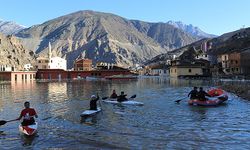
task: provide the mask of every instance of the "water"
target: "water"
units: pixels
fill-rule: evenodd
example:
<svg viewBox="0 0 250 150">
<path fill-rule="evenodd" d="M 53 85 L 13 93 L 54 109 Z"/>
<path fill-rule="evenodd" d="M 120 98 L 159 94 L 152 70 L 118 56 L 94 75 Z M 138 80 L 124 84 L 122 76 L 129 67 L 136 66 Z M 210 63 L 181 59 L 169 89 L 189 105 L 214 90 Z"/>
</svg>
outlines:
<svg viewBox="0 0 250 150">
<path fill-rule="evenodd" d="M 0 120 L 8 120 L 17 118 L 23 107 L 23 102 L 29 100 L 38 113 L 39 130 L 37 136 L 29 138 L 20 135 L 18 131 L 18 122 L 8 123 L 0 127 L 0 149 L 55 149 L 59 148 L 68 149 L 172 149 L 250 149 L 248 142 L 250 138 L 250 102 L 229 93 L 229 99 L 226 104 L 219 107 L 196 107 L 187 105 L 187 100 L 182 100 L 179 105 L 173 101 L 186 97 L 192 86 L 202 86 L 206 89 L 214 86 L 215 82 L 207 80 L 182 80 L 163 78 L 142 78 L 137 81 L 83 81 L 61 82 L 4 83 L 0 84 Z M 102 97 L 108 96 L 114 88 L 118 91 L 124 90 L 129 96 L 137 93 L 136 101 L 144 102 L 145 106 L 121 106 L 102 103 L 103 111 L 93 117 L 83 121 L 80 116 L 81 112 L 89 108 L 89 97 L 97 92 Z"/>
</svg>

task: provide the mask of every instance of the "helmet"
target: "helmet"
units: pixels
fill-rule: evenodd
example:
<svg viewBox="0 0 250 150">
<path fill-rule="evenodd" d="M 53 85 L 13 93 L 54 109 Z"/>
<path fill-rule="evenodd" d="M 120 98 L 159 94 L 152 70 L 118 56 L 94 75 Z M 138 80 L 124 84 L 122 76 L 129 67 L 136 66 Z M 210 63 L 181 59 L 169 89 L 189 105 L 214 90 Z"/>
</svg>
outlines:
<svg viewBox="0 0 250 150">
<path fill-rule="evenodd" d="M 91 98 L 96 98 L 96 96 L 95 95 L 91 95 Z"/>
</svg>

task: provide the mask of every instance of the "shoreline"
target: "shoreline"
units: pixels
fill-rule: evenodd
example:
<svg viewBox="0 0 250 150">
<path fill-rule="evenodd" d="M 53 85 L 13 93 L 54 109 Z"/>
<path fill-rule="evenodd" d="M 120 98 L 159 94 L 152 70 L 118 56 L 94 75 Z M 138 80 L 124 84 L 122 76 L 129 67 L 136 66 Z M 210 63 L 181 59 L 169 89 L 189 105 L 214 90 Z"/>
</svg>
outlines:
<svg viewBox="0 0 250 150">
<path fill-rule="evenodd" d="M 219 85 L 218 86 L 224 90 L 235 94 L 236 95 L 242 98 L 250 101 L 250 85 L 245 83 L 233 83 L 229 82 L 231 83 L 223 83 Z"/>
</svg>

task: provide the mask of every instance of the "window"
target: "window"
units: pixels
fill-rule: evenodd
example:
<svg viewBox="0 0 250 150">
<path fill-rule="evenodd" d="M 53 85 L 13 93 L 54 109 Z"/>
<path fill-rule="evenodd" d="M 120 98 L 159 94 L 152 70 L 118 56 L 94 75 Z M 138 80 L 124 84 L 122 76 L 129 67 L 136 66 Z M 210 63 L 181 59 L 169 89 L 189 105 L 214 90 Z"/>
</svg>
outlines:
<svg viewBox="0 0 250 150">
<path fill-rule="evenodd" d="M 38 63 L 41 63 L 41 60 L 39 60 Z"/>
<path fill-rule="evenodd" d="M 25 80 L 27 80 L 27 74 L 25 74 Z"/>
<path fill-rule="evenodd" d="M 238 64 L 238 61 L 236 59 L 235 64 Z"/>
<path fill-rule="evenodd" d="M 175 68 L 175 72 L 176 74 L 176 70 Z"/>
<path fill-rule="evenodd" d="M 17 74 L 15 74 L 15 81 L 17 81 Z"/>
<path fill-rule="evenodd" d="M 192 71 L 191 69 L 188 70 L 190 74 Z"/>
<path fill-rule="evenodd" d="M 24 75 L 22 73 L 22 81 L 24 79 Z"/>
<path fill-rule="evenodd" d="M 30 74 L 30 79 L 32 79 L 32 74 Z"/>
<path fill-rule="evenodd" d="M 238 67 L 237 69 L 236 67 L 236 71 L 239 71 Z"/>
</svg>

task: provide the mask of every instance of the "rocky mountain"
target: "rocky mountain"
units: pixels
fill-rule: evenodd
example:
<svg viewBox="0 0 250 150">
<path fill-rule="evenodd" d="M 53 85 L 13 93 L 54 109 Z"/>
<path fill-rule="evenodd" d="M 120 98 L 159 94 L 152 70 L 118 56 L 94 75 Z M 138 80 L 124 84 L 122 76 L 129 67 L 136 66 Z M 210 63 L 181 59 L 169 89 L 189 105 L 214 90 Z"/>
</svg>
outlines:
<svg viewBox="0 0 250 150">
<path fill-rule="evenodd" d="M 0 34 L 0 65 L 7 65 L 14 66 L 19 70 L 21 70 L 22 69 L 24 64 L 31 63 L 35 62 L 34 61 L 34 52 L 32 51 L 25 50 L 19 39 L 12 35 L 10 35 L 6 36 L 1 33 Z"/>
<path fill-rule="evenodd" d="M 137 30 L 141 32 L 150 37 L 159 43 L 160 43 L 161 46 L 172 50 L 180 47 L 180 45 L 186 45 L 195 41 L 199 39 L 198 38 L 194 36 L 192 36 L 183 31 L 168 24 L 164 23 L 149 23 L 136 20 L 132 20 L 133 25 L 137 28 Z"/>
<path fill-rule="evenodd" d="M 48 43 L 50 42 L 52 46 L 52 54 L 57 56 L 66 58 L 68 63 L 68 68 L 71 68 L 75 59 L 82 56 L 93 59 L 95 62 L 102 61 L 117 64 L 123 66 L 133 65 L 135 63 L 142 63 L 150 59 L 155 56 L 196 41 L 197 39 L 181 30 L 170 25 L 161 23 L 150 23 L 139 21 L 129 20 L 113 14 L 90 11 L 80 11 L 71 14 L 50 20 L 41 24 L 30 27 L 19 32 L 19 33 L 15 35 L 22 39 L 24 44 L 27 49 L 32 50 L 37 54 L 44 55 L 48 52 Z"/>
<path fill-rule="evenodd" d="M 17 24 L 17 23 L 9 21 L 6 21 L 0 20 L 0 32 L 6 35 L 10 35 L 18 33 L 19 31 L 25 28 L 26 27 Z"/>
<path fill-rule="evenodd" d="M 168 21 L 167 24 L 175 26 L 177 28 L 181 29 L 186 32 L 192 35 L 192 36 L 200 38 L 200 39 L 205 38 L 213 38 L 217 36 L 215 35 L 214 35 L 206 33 L 199 28 L 195 26 L 194 26 L 191 24 L 188 25 L 183 23 L 179 21 L 175 22 L 176 21 Z"/>
</svg>

